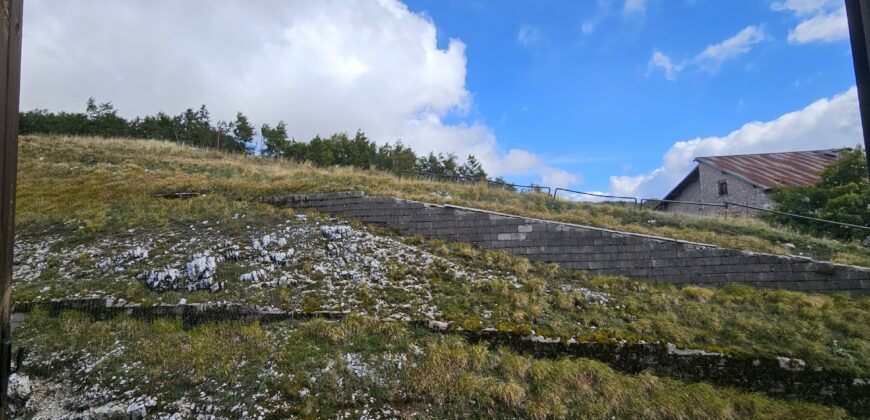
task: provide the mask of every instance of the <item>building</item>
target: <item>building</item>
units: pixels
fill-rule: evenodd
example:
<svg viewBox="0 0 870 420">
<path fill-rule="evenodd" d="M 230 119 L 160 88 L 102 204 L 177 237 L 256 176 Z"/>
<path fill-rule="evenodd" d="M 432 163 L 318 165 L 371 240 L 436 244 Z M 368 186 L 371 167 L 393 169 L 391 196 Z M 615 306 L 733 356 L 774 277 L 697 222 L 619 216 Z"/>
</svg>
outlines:
<svg viewBox="0 0 870 420">
<path fill-rule="evenodd" d="M 816 183 L 824 169 L 838 158 L 840 152 L 847 149 L 832 149 L 826 150 L 703 157 L 696 158 L 697 166 L 670 192 L 663 199 L 683 203 L 662 202 L 656 206 L 657 210 L 686 212 L 700 214 L 722 214 L 726 209 L 723 203 L 728 202 L 769 209 L 773 204 L 768 194 L 775 187 L 809 185 Z M 752 213 L 752 210 L 732 207 L 727 209 L 729 213 Z M 704 206 L 690 203 L 718 204 L 723 206 Z"/>
</svg>

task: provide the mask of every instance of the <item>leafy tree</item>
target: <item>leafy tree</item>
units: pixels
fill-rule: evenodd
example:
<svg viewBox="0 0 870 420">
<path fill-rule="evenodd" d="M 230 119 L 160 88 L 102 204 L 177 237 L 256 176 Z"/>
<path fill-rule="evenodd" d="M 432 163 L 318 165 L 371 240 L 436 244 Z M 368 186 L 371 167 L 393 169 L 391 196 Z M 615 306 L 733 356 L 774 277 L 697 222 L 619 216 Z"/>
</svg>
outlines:
<svg viewBox="0 0 870 420">
<path fill-rule="evenodd" d="M 355 156 L 351 142 L 346 133 L 336 133 L 324 141 L 325 147 L 332 152 L 333 160 L 333 164 L 345 166 L 353 166 Z"/>
<path fill-rule="evenodd" d="M 444 172 L 444 169 L 440 158 L 431 151 L 427 156 L 418 158 L 417 163 L 417 170 L 420 172 L 435 174 L 440 174 Z"/>
<path fill-rule="evenodd" d="M 809 186 L 782 187 L 772 190 L 771 196 L 775 203 L 774 210 L 834 221 L 866 226 L 870 226 L 870 184 L 867 180 L 867 162 L 863 149 L 859 146 L 852 150 L 841 152 L 839 159 L 828 167 L 821 175 L 819 180 L 815 185 Z M 774 214 L 763 214 L 763 218 L 810 233 L 829 236 L 841 239 L 862 239 L 868 235 L 866 230 L 857 229 Z"/>
<path fill-rule="evenodd" d="M 91 135 L 91 127 L 87 117 L 84 113 L 63 113 L 55 114 L 43 109 L 37 109 L 19 114 L 19 132 L 22 134 L 34 134 L 38 133 L 53 134 L 78 135 Z"/>
<path fill-rule="evenodd" d="M 404 146 L 401 141 L 397 141 L 392 149 L 392 152 L 390 156 L 391 164 L 394 172 L 406 172 L 413 171 L 417 168 L 415 166 L 417 159 L 417 157 L 413 150 L 409 147 Z"/>
<path fill-rule="evenodd" d="M 350 157 L 349 164 L 356 167 L 364 169 L 368 169 L 375 165 L 376 149 L 377 147 L 375 143 L 367 138 L 364 132 L 358 130 L 353 139 L 348 141 L 349 151 Z"/>
<path fill-rule="evenodd" d="M 401 141 L 398 141 L 394 144 L 385 144 L 378 148 L 375 158 L 375 165 L 380 169 L 392 172 L 398 174 L 405 172 L 412 172 L 416 170 L 417 157 L 413 150 L 403 145 Z"/>
<path fill-rule="evenodd" d="M 330 166 L 334 164 L 334 156 L 330 142 L 330 141 L 323 139 L 319 136 L 317 136 L 310 141 L 305 149 L 304 159 L 313 163 L 319 166 Z"/>
<path fill-rule="evenodd" d="M 92 96 L 87 102 L 86 115 L 89 122 L 91 134 L 103 137 L 122 137 L 128 135 L 128 124 L 126 120 L 118 115 L 111 102 L 97 104 Z"/>
<path fill-rule="evenodd" d="M 249 122 L 247 117 L 239 111 L 237 114 L 236 120 L 233 125 L 233 134 L 236 140 L 247 143 L 253 141 L 254 132 L 253 128 Z"/>
<path fill-rule="evenodd" d="M 178 140 L 183 143 L 203 147 L 214 147 L 216 140 L 216 129 L 213 129 L 210 122 L 210 115 L 205 105 L 201 105 L 199 109 L 195 111 L 190 107 L 177 117 L 177 124 Z"/>
<path fill-rule="evenodd" d="M 136 117 L 131 123 L 131 135 L 138 138 L 159 139 L 178 141 L 178 136 L 177 129 L 180 120 L 176 117 L 171 117 L 163 112 L 159 112 L 154 116 L 147 116 L 141 119 Z"/>
<path fill-rule="evenodd" d="M 215 148 L 219 149 L 221 151 L 238 151 L 237 142 L 233 134 L 235 127 L 234 128 L 235 123 L 233 122 L 217 121 L 214 131 L 210 133 Z"/>
<path fill-rule="evenodd" d="M 284 156 L 288 147 L 288 138 L 284 121 L 280 121 L 274 128 L 270 127 L 267 123 L 262 125 L 260 131 L 265 143 L 264 155 L 273 157 Z"/>
<path fill-rule="evenodd" d="M 308 144 L 302 142 L 298 142 L 294 140 L 291 140 L 284 151 L 283 156 L 290 158 L 299 162 L 305 161 L 307 156 Z"/>
<path fill-rule="evenodd" d="M 439 153 L 439 159 L 441 162 L 442 171 L 444 175 L 453 177 L 460 176 L 460 168 L 457 161 L 458 157 L 453 153 L 449 153 L 446 157 Z"/>
</svg>

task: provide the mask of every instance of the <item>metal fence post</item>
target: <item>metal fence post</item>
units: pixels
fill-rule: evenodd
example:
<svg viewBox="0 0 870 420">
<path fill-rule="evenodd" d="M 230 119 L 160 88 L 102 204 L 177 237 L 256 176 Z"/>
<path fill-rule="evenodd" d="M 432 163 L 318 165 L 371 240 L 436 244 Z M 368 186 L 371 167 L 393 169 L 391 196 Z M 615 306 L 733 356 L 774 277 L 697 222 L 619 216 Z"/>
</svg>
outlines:
<svg viewBox="0 0 870 420">
<path fill-rule="evenodd" d="M 0 131 L 3 135 L 0 158 L 0 178 L 2 182 L 0 189 L 0 420 L 6 419 L 8 404 L 8 378 L 10 373 L 11 353 L 11 327 L 10 323 L 11 283 L 14 242 L 14 220 L 17 168 L 18 128 L 21 59 L 22 12 L 23 0 L 2 0 L 2 29 L 3 39 L 0 45 L 0 55 L 2 62 L 0 70 Z"/>
</svg>

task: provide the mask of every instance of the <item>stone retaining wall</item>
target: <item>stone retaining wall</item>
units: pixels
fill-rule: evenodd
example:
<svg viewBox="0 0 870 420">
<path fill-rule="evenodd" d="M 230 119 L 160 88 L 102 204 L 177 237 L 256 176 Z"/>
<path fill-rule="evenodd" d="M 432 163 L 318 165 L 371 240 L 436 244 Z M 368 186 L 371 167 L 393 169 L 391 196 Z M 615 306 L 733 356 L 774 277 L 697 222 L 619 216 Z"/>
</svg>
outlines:
<svg viewBox="0 0 870 420">
<path fill-rule="evenodd" d="M 323 194 L 265 197 L 263 202 L 285 207 L 311 209 L 394 229 L 404 234 L 415 234 L 457 242 L 463 242 L 490 249 L 504 251 L 536 261 L 555 262 L 568 269 L 578 269 L 601 275 L 615 275 L 677 285 L 693 284 L 719 287 L 733 282 L 769 288 L 822 292 L 844 291 L 865 294 L 870 292 L 870 269 L 816 261 L 801 257 L 765 254 L 725 249 L 710 245 L 572 224 L 520 217 L 481 210 L 447 205 L 436 205 L 388 197 L 368 197 L 359 191 Z"/>
<path fill-rule="evenodd" d="M 460 334 L 470 341 L 488 343 L 494 348 L 504 346 L 539 357 L 580 357 L 599 360 L 622 372 L 636 374 L 651 369 L 656 375 L 676 378 L 688 382 L 706 382 L 721 386 L 735 387 L 752 392 L 760 392 L 776 398 L 794 398 L 806 401 L 839 406 L 860 417 L 870 416 L 870 380 L 842 371 L 824 369 L 801 360 L 782 357 L 762 357 L 732 356 L 693 349 L 681 349 L 672 343 L 577 342 L 573 339 L 566 341 L 534 335 L 525 335 L 488 329 L 476 331 L 463 330 L 449 323 L 432 320 L 417 320 L 408 323 L 426 328 L 431 331 L 448 334 Z M 349 312 L 290 312 L 247 304 L 221 303 L 206 303 L 171 305 L 139 305 L 109 298 L 103 299 L 91 299 L 31 302 L 15 304 L 12 311 L 13 329 L 37 307 L 54 318 L 69 310 L 79 311 L 97 320 L 109 320 L 121 315 L 148 321 L 180 318 L 186 329 L 208 322 L 224 321 L 265 323 L 318 318 L 325 319 L 344 319 Z"/>
</svg>

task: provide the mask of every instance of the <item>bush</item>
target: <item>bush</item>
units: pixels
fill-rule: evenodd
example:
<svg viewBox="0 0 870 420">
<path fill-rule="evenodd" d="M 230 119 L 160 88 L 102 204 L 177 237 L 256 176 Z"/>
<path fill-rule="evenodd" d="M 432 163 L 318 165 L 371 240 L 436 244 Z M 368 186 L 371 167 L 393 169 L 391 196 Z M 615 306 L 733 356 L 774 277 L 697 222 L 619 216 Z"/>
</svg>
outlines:
<svg viewBox="0 0 870 420">
<path fill-rule="evenodd" d="M 867 178 L 867 162 L 863 148 L 859 146 L 852 150 L 842 152 L 840 158 L 823 172 L 815 185 L 777 188 L 772 191 L 771 196 L 775 203 L 774 210 L 834 221 L 870 227 L 870 185 Z M 859 240 L 867 237 L 870 231 L 831 224 L 800 219 L 782 215 L 766 214 L 763 218 L 812 234 L 825 235 L 840 239 L 851 240 L 855 239 Z"/>
</svg>

